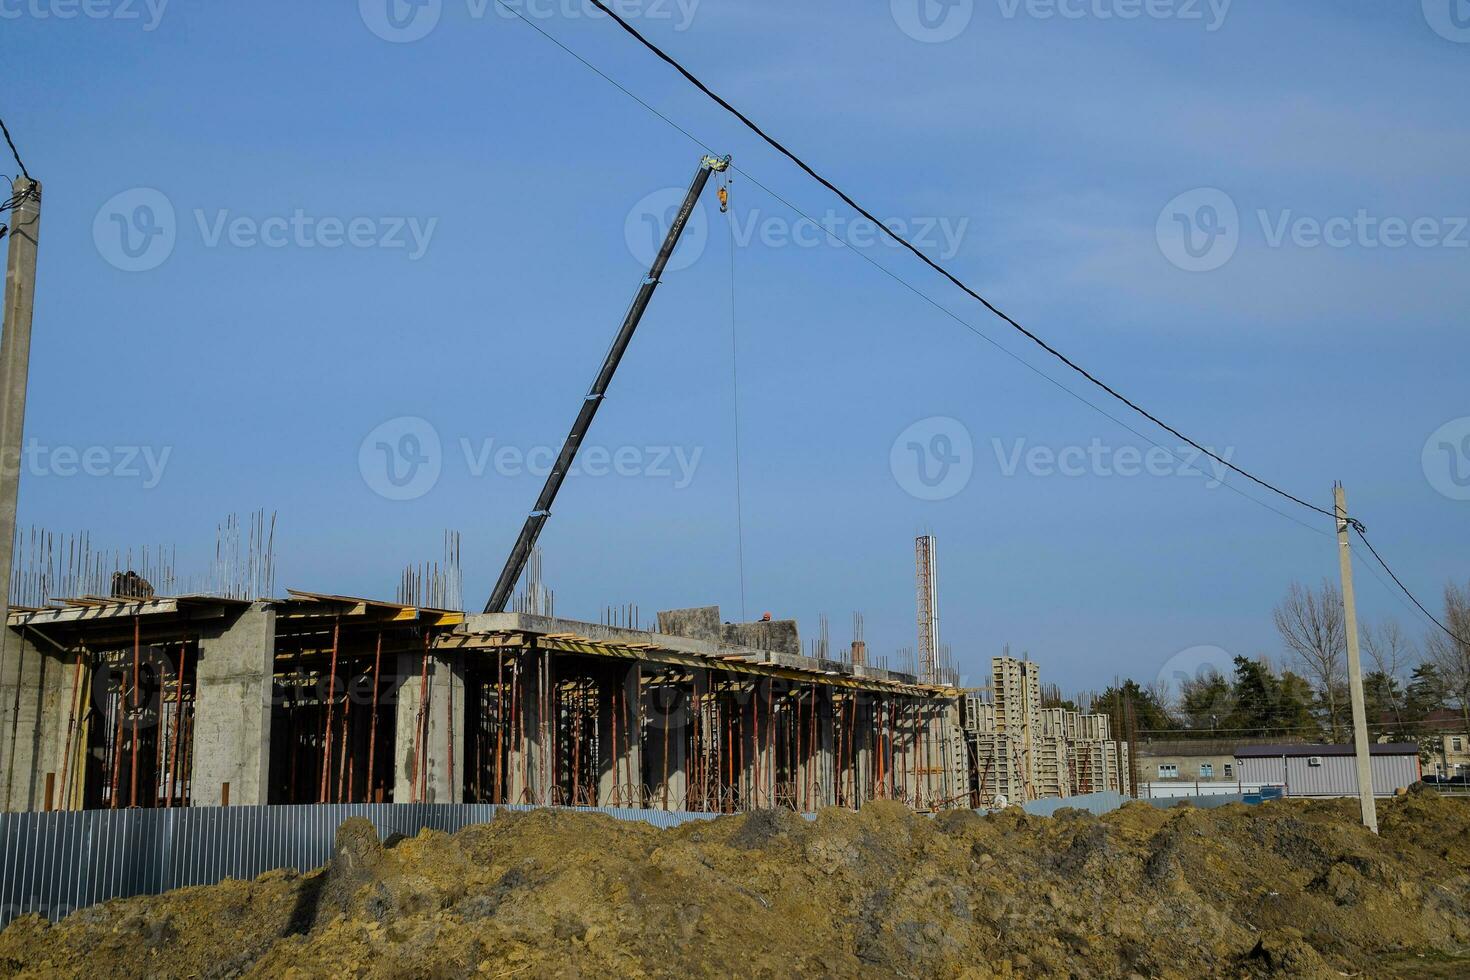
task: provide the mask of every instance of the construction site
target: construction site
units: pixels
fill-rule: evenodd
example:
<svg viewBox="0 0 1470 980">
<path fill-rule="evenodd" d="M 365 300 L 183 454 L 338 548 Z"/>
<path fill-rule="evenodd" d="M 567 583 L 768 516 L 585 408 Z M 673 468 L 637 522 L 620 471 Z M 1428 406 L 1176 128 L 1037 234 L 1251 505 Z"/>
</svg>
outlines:
<svg viewBox="0 0 1470 980">
<path fill-rule="evenodd" d="M 62 0 L 2 9 L 17 52 L 46 56 L 7 80 L 9 196 L 0 202 L 0 977 L 1336 977 L 1470 976 L 1470 589 L 1450 576 L 1442 621 L 1416 593 L 1430 568 L 1462 567 L 1432 509 L 1470 499 L 1470 416 L 1443 422 L 1463 302 L 1430 323 L 1443 201 L 1408 199 L 1452 156 L 1443 117 L 1398 118 L 1346 142 L 1386 63 L 1416 99 L 1453 90 L 1390 16 L 1333 13 L 1331 28 L 1190 4 L 981 5 L 897 0 L 872 12 L 729 4 L 693 29 L 697 3 L 360 1 L 339 33 L 334 11 L 143 4 L 159 43 L 127 48 L 131 4 Z M 1332 465 L 1376 495 L 1397 572 L 1349 510 L 1343 481 L 1318 494 L 1268 477 Z M 262 500 L 291 502 L 216 525 L 213 555 L 179 529 Z M 1422 7 L 1438 41 L 1470 44 L 1462 12 Z M 1437 343 L 1376 345 L 1382 322 L 1410 319 Z M 1222 493 L 1199 512 L 1174 505 L 1185 478 Z M 57 258 L 41 261 L 42 206 L 56 204 Z M 1354 567 L 1383 586 L 1359 623 Z M 287 527 L 301 535 L 289 582 L 278 572 Z M 400 565 L 443 527 L 442 558 Z M 851 609 L 851 632 L 836 639 L 821 608 Z M 559 611 L 543 558 L 567 559 Z M 1264 627 L 1255 613 L 1270 589 L 1288 589 Z M 1011 373 L 1065 407 L 1035 406 Z M 1438 742 L 1439 769 L 1426 776 L 1424 741 Z"/>
<path fill-rule="evenodd" d="M 273 572 L 261 514 L 253 521 L 242 573 L 217 594 L 158 595 L 136 570 L 100 572 L 97 558 L 59 569 L 44 561 L 16 578 L 18 593 L 44 596 L 42 606 L 12 604 L 0 692 L 0 759 L 4 759 L 4 810 L 35 811 L 327 803 L 509 803 L 730 813 L 777 807 L 804 812 L 892 799 L 923 813 L 1125 789 L 1129 748 L 1111 737 L 1106 716 L 1043 708 L 1038 664 L 996 656 L 989 684 L 962 689 L 938 635 L 937 540 L 927 535 L 916 539 L 917 675 L 873 666 L 861 634 L 835 653 L 825 635 L 805 654 L 796 621 L 726 622 L 717 606 L 658 612 L 655 630 L 611 623 L 637 614 L 612 610 L 601 624 L 556 617 L 535 561 L 515 611 L 470 615 L 458 609 L 291 590 L 279 598 L 231 598 L 270 588 Z M 452 597 L 459 576 L 452 539 L 445 564 L 405 578 L 399 593 Z M 113 595 L 87 594 L 87 580 L 114 583 Z M 80 595 L 52 598 L 50 589 L 82 584 Z M 173 574 L 160 566 L 149 572 L 167 582 Z"/>
</svg>

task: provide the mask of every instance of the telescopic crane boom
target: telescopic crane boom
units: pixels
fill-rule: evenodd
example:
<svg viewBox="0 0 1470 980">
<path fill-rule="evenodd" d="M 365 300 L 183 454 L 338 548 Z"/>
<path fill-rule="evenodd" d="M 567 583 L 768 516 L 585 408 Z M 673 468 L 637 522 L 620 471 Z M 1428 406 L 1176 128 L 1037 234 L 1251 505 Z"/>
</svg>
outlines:
<svg viewBox="0 0 1470 980">
<path fill-rule="evenodd" d="M 484 610 L 487 614 L 504 611 L 550 513 L 557 494 L 604 398 L 617 368 L 647 307 L 698 200 L 712 174 L 727 171 L 731 159 L 706 156 L 701 159 L 698 171 L 650 269 L 635 297 L 573 424 L 569 434 L 532 510 L 524 524 Z"/>
</svg>

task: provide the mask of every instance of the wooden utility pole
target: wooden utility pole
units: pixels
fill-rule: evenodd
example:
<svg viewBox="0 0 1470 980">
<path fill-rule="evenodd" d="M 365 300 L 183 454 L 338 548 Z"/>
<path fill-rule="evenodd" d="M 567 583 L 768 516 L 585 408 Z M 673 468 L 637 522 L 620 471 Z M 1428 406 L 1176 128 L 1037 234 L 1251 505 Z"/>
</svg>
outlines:
<svg viewBox="0 0 1470 980">
<path fill-rule="evenodd" d="M 9 599 L 27 387 L 37 261 L 42 184 L 24 175 L 15 178 L 12 191 L 17 202 L 11 210 L 5 283 L 3 332 L 0 336 L 0 646 L 8 634 Z"/>
<path fill-rule="evenodd" d="M 1378 833 L 1375 801 L 1373 792 L 1371 762 L 1359 647 L 1359 639 L 1352 571 L 1349 521 L 1344 487 L 1339 483 L 1334 486 L 1342 593 L 1345 615 L 1344 624 L 1347 643 L 1349 686 L 1354 733 L 1355 756 L 1362 822 L 1371 832 Z"/>
</svg>

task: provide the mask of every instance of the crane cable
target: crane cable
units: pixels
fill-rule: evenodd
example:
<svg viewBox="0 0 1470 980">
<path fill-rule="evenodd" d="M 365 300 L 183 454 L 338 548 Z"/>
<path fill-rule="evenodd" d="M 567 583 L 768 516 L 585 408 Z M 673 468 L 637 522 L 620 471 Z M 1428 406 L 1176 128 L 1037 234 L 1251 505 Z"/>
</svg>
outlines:
<svg viewBox="0 0 1470 980">
<path fill-rule="evenodd" d="M 742 621 L 746 619 L 746 587 L 743 530 L 743 496 L 741 470 L 741 445 L 740 432 L 736 268 L 736 253 L 737 239 L 729 191 L 733 179 L 727 171 L 722 177 L 719 192 L 721 207 L 729 231 L 730 321 L 732 384 L 732 406 L 734 441 L 734 462 L 738 568 L 740 588 Z"/>
</svg>

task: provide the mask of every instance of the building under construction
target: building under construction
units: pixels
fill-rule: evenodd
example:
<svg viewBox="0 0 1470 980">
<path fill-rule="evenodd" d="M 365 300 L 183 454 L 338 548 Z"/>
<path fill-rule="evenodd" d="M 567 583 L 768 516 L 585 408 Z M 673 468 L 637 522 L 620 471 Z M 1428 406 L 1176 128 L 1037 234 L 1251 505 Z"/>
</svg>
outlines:
<svg viewBox="0 0 1470 980">
<path fill-rule="evenodd" d="M 657 632 L 515 613 L 480 614 L 294 591 L 287 598 L 249 601 L 205 596 L 82 598 L 11 612 L 0 671 L 0 742 L 4 809 L 23 810 L 326 802 L 492 802 L 619 806 L 726 812 L 776 805 L 805 810 L 888 797 L 924 810 L 972 804 L 958 690 L 859 663 L 804 657 L 792 621 L 728 624 L 714 607 L 661 613 Z"/>
<path fill-rule="evenodd" d="M 206 596 L 77 598 L 11 612 L 0 669 L 0 802 L 6 810 L 29 810 L 331 802 L 483 802 L 615 806 L 721 812 L 770 807 L 856 807 L 874 798 L 901 800 L 921 811 L 1118 788 L 1127 762 L 1102 716 L 1042 709 L 1035 664 L 997 657 L 990 697 L 865 664 L 860 647 L 840 660 L 804 657 L 795 621 L 725 623 L 716 607 L 660 612 L 656 631 L 573 621 L 525 612 L 480 614 L 292 590 L 284 599 L 247 600 Z"/>
</svg>

